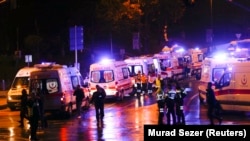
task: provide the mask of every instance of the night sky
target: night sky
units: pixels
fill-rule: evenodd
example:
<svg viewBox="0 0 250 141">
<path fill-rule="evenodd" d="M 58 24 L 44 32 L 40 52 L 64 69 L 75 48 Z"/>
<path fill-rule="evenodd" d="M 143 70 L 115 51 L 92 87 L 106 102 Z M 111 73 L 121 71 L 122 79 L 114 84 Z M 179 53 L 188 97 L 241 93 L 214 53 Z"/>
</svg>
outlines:
<svg viewBox="0 0 250 141">
<path fill-rule="evenodd" d="M 82 1 L 83 5 L 79 8 L 79 5 L 75 5 L 76 0 L 68 1 L 70 0 L 17 0 L 18 6 L 12 10 L 13 5 L 5 4 L 0 4 L 0 24 L 5 26 L 0 27 L 1 32 L 0 36 L 2 39 L 8 40 L 5 35 L 12 36 L 15 41 L 15 27 L 18 26 L 23 27 L 19 29 L 20 38 L 24 37 L 30 34 L 36 34 L 45 35 L 49 38 L 64 35 L 61 40 L 68 40 L 68 27 L 75 25 L 84 25 L 86 28 L 86 34 L 91 34 L 92 27 L 93 7 L 96 0 L 90 1 Z M 206 45 L 206 30 L 212 28 L 213 30 L 214 44 L 227 42 L 236 39 L 235 33 L 240 33 L 242 34 L 241 38 L 248 38 L 250 34 L 250 27 L 249 23 L 250 15 L 250 0 L 196 0 L 194 6 L 188 6 L 182 20 L 183 30 L 185 34 L 186 40 L 200 44 Z M 3 25 L 6 20 L 5 16 L 12 17 L 9 25 Z M 79 14 L 74 14 L 76 8 L 80 10 L 76 12 Z M 90 42 L 90 39 L 86 38 L 86 42 Z M 210 2 L 213 1 L 212 10 Z M 81 12 L 81 9 L 85 9 L 82 11 L 90 11 L 88 12 Z M 173 34 L 169 34 L 171 39 Z M 15 42 L 14 44 L 10 46 L 15 46 Z"/>
</svg>

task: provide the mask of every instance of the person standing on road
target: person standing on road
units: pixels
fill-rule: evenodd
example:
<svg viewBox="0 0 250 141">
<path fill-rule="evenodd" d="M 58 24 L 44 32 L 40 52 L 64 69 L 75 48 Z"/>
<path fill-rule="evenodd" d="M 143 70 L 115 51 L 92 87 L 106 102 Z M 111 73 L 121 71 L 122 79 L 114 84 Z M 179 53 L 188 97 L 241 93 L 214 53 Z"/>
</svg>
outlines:
<svg viewBox="0 0 250 141">
<path fill-rule="evenodd" d="M 45 101 L 45 95 L 49 94 L 48 93 L 47 89 L 43 88 L 43 89 L 42 91 L 39 87 L 37 90 L 37 95 L 39 96 L 38 103 L 39 101 L 40 112 L 41 116 L 40 114 L 41 128 L 43 129 L 48 127 L 48 124 L 47 119 L 45 115 L 45 111 L 44 107 Z"/>
<path fill-rule="evenodd" d="M 75 97 L 76 95 L 76 104 L 77 110 L 78 118 L 81 118 L 81 108 L 82 102 L 85 97 L 84 93 L 80 86 L 81 85 L 77 85 L 77 87 L 73 94 Z"/>
<path fill-rule="evenodd" d="M 142 92 L 142 94 L 146 94 L 147 92 L 147 87 L 148 79 L 146 74 L 144 73 L 142 73 L 141 78 Z"/>
<path fill-rule="evenodd" d="M 152 95 L 153 91 L 153 86 L 155 78 L 154 74 L 152 73 L 151 72 L 148 76 L 148 89 L 147 93 L 150 95 Z"/>
<path fill-rule="evenodd" d="M 138 71 L 137 75 L 135 77 L 135 88 L 137 97 L 139 98 L 142 92 L 142 84 L 141 80 L 142 76 L 141 71 Z"/>
<path fill-rule="evenodd" d="M 220 115 L 216 115 L 215 113 L 216 107 L 218 103 L 218 102 L 215 97 L 214 90 L 212 88 L 212 84 L 213 86 L 212 82 L 210 82 L 207 84 L 206 95 L 206 99 L 208 108 L 207 113 L 207 115 L 210 121 L 210 125 L 214 125 L 214 121 L 213 120 L 214 118 L 218 120 L 218 121 L 221 126 L 222 121 L 222 117 Z"/>
<path fill-rule="evenodd" d="M 185 125 L 185 119 L 184 110 L 183 112 L 184 108 L 184 98 L 185 98 L 187 94 L 186 91 L 181 88 L 179 84 L 177 84 L 176 91 L 175 99 L 176 107 L 177 123 L 183 125 Z"/>
<path fill-rule="evenodd" d="M 172 116 L 172 118 L 173 125 L 177 124 L 176 123 L 175 106 L 175 99 L 174 101 L 176 94 L 176 83 L 172 83 L 171 86 L 171 87 L 168 92 L 167 95 L 166 99 L 167 109 L 167 124 L 170 125 L 170 122 Z"/>
<path fill-rule="evenodd" d="M 30 130 L 31 137 L 29 138 L 33 141 L 38 140 L 37 135 L 38 123 L 41 115 L 40 112 L 39 102 L 39 98 L 37 94 L 32 92 L 30 97 L 27 102 L 28 110 L 28 111 L 30 126 L 31 132 Z"/>
<path fill-rule="evenodd" d="M 21 100 L 20 115 L 20 123 L 19 127 L 24 127 L 24 120 L 25 118 L 28 119 L 27 115 L 28 113 L 27 105 L 28 95 L 26 89 L 23 89 L 22 91 Z"/>
<path fill-rule="evenodd" d="M 104 102 L 106 97 L 106 93 L 104 89 L 98 85 L 96 85 L 96 89 L 97 89 L 93 94 L 92 99 L 91 97 L 90 103 L 94 103 L 95 107 L 96 115 L 96 119 L 99 124 L 100 119 L 102 123 L 104 116 Z"/>
</svg>

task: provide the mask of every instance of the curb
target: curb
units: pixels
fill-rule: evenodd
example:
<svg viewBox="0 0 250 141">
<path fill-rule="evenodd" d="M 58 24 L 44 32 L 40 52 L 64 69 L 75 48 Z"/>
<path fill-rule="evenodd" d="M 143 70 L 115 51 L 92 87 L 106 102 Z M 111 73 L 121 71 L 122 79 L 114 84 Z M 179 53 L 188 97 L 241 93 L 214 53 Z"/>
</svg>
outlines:
<svg viewBox="0 0 250 141">
<path fill-rule="evenodd" d="M 7 104 L 3 105 L 0 105 L 0 110 L 6 109 L 7 108 Z"/>
</svg>

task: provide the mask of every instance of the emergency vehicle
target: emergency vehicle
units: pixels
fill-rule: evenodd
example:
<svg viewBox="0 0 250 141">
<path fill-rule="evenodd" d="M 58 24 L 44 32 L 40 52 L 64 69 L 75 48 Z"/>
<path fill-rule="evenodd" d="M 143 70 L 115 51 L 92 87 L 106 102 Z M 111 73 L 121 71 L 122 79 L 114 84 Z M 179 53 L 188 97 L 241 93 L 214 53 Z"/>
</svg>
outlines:
<svg viewBox="0 0 250 141">
<path fill-rule="evenodd" d="M 29 87 L 30 74 L 31 72 L 37 70 L 37 68 L 33 67 L 25 67 L 23 68 L 22 68 L 17 72 L 9 90 L 7 94 L 7 106 L 12 110 L 18 109 L 20 108 L 21 96 L 22 92 L 21 94 L 22 89 L 26 89 L 29 94 L 29 90 L 28 85 Z"/>
<path fill-rule="evenodd" d="M 76 90 L 77 84 L 81 86 L 84 92 L 85 96 L 85 98 L 82 104 L 82 106 L 88 107 L 89 105 L 89 93 L 88 89 L 84 87 L 84 81 L 79 70 L 75 67 L 69 67 L 67 66 L 49 62 L 45 62 L 45 63 L 33 65 L 39 70 L 33 71 L 31 72 L 30 77 L 30 83 L 29 87 L 30 89 L 30 93 L 37 92 L 37 90 L 45 92 L 44 97 L 44 110 L 47 111 L 59 111 L 68 115 L 69 116 L 71 116 L 73 110 L 76 110 L 76 99 L 74 95 L 73 95 L 75 88 Z"/>
<path fill-rule="evenodd" d="M 169 77 L 167 78 L 182 79 L 184 76 L 184 68 L 182 64 L 183 64 L 183 57 L 178 55 L 179 54 L 174 54 L 171 52 L 159 52 L 161 53 L 154 54 L 154 56 L 153 57 L 158 59 L 159 60 L 160 68 L 160 73 L 163 78 Z"/>
<path fill-rule="evenodd" d="M 209 82 L 213 82 L 214 84 L 214 89 L 216 98 L 221 104 L 223 110 L 246 111 L 250 111 L 250 75 L 250 63 L 249 58 L 235 58 L 227 57 L 223 59 L 224 58 L 208 58 L 208 57 L 203 61 L 201 77 L 200 81 L 200 85 L 198 86 L 198 90 L 201 102 L 204 102 L 206 99 L 206 93 L 207 83 Z"/>
<path fill-rule="evenodd" d="M 98 85 L 102 87 L 106 92 L 106 97 L 109 98 L 116 98 L 120 100 L 123 100 L 124 96 L 131 94 L 133 90 L 133 86 L 132 81 L 129 74 L 130 74 L 129 68 L 127 64 L 123 61 L 118 61 L 111 59 L 103 59 L 102 61 L 94 63 L 90 65 L 89 78 L 89 83 L 90 93 L 93 94 L 96 90 L 96 85 Z"/>
<path fill-rule="evenodd" d="M 202 63 L 204 59 L 204 54 L 202 50 L 198 48 L 192 48 L 187 50 L 183 57 L 184 57 L 184 62 L 188 69 L 189 70 L 186 70 L 189 76 L 195 76 L 198 81 L 201 77 L 201 69 Z"/>
<path fill-rule="evenodd" d="M 148 56 L 139 56 L 137 57 L 131 57 L 124 60 L 127 64 L 128 64 L 131 75 L 131 76 L 135 76 L 138 72 L 139 70 L 142 74 L 143 73 L 146 75 L 153 74 L 157 74 L 159 70 L 157 69 L 160 68 L 160 65 L 159 65 L 157 60 L 152 57 Z"/>
</svg>

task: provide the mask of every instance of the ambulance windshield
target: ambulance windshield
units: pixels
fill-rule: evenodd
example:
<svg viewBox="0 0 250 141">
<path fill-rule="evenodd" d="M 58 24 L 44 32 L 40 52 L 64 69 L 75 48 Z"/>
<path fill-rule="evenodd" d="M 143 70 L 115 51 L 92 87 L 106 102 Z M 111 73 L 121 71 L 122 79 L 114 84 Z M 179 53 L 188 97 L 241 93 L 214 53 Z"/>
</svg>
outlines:
<svg viewBox="0 0 250 141">
<path fill-rule="evenodd" d="M 101 70 L 99 71 L 92 71 L 91 74 L 91 82 L 96 83 L 106 83 L 114 81 L 114 74 L 113 70 Z"/>
<path fill-rule="evenodd" d="M 12 85 L 12 88 L 27 88 L 29 83 L 29 77 L 16 77 Z"/>
</svg>

